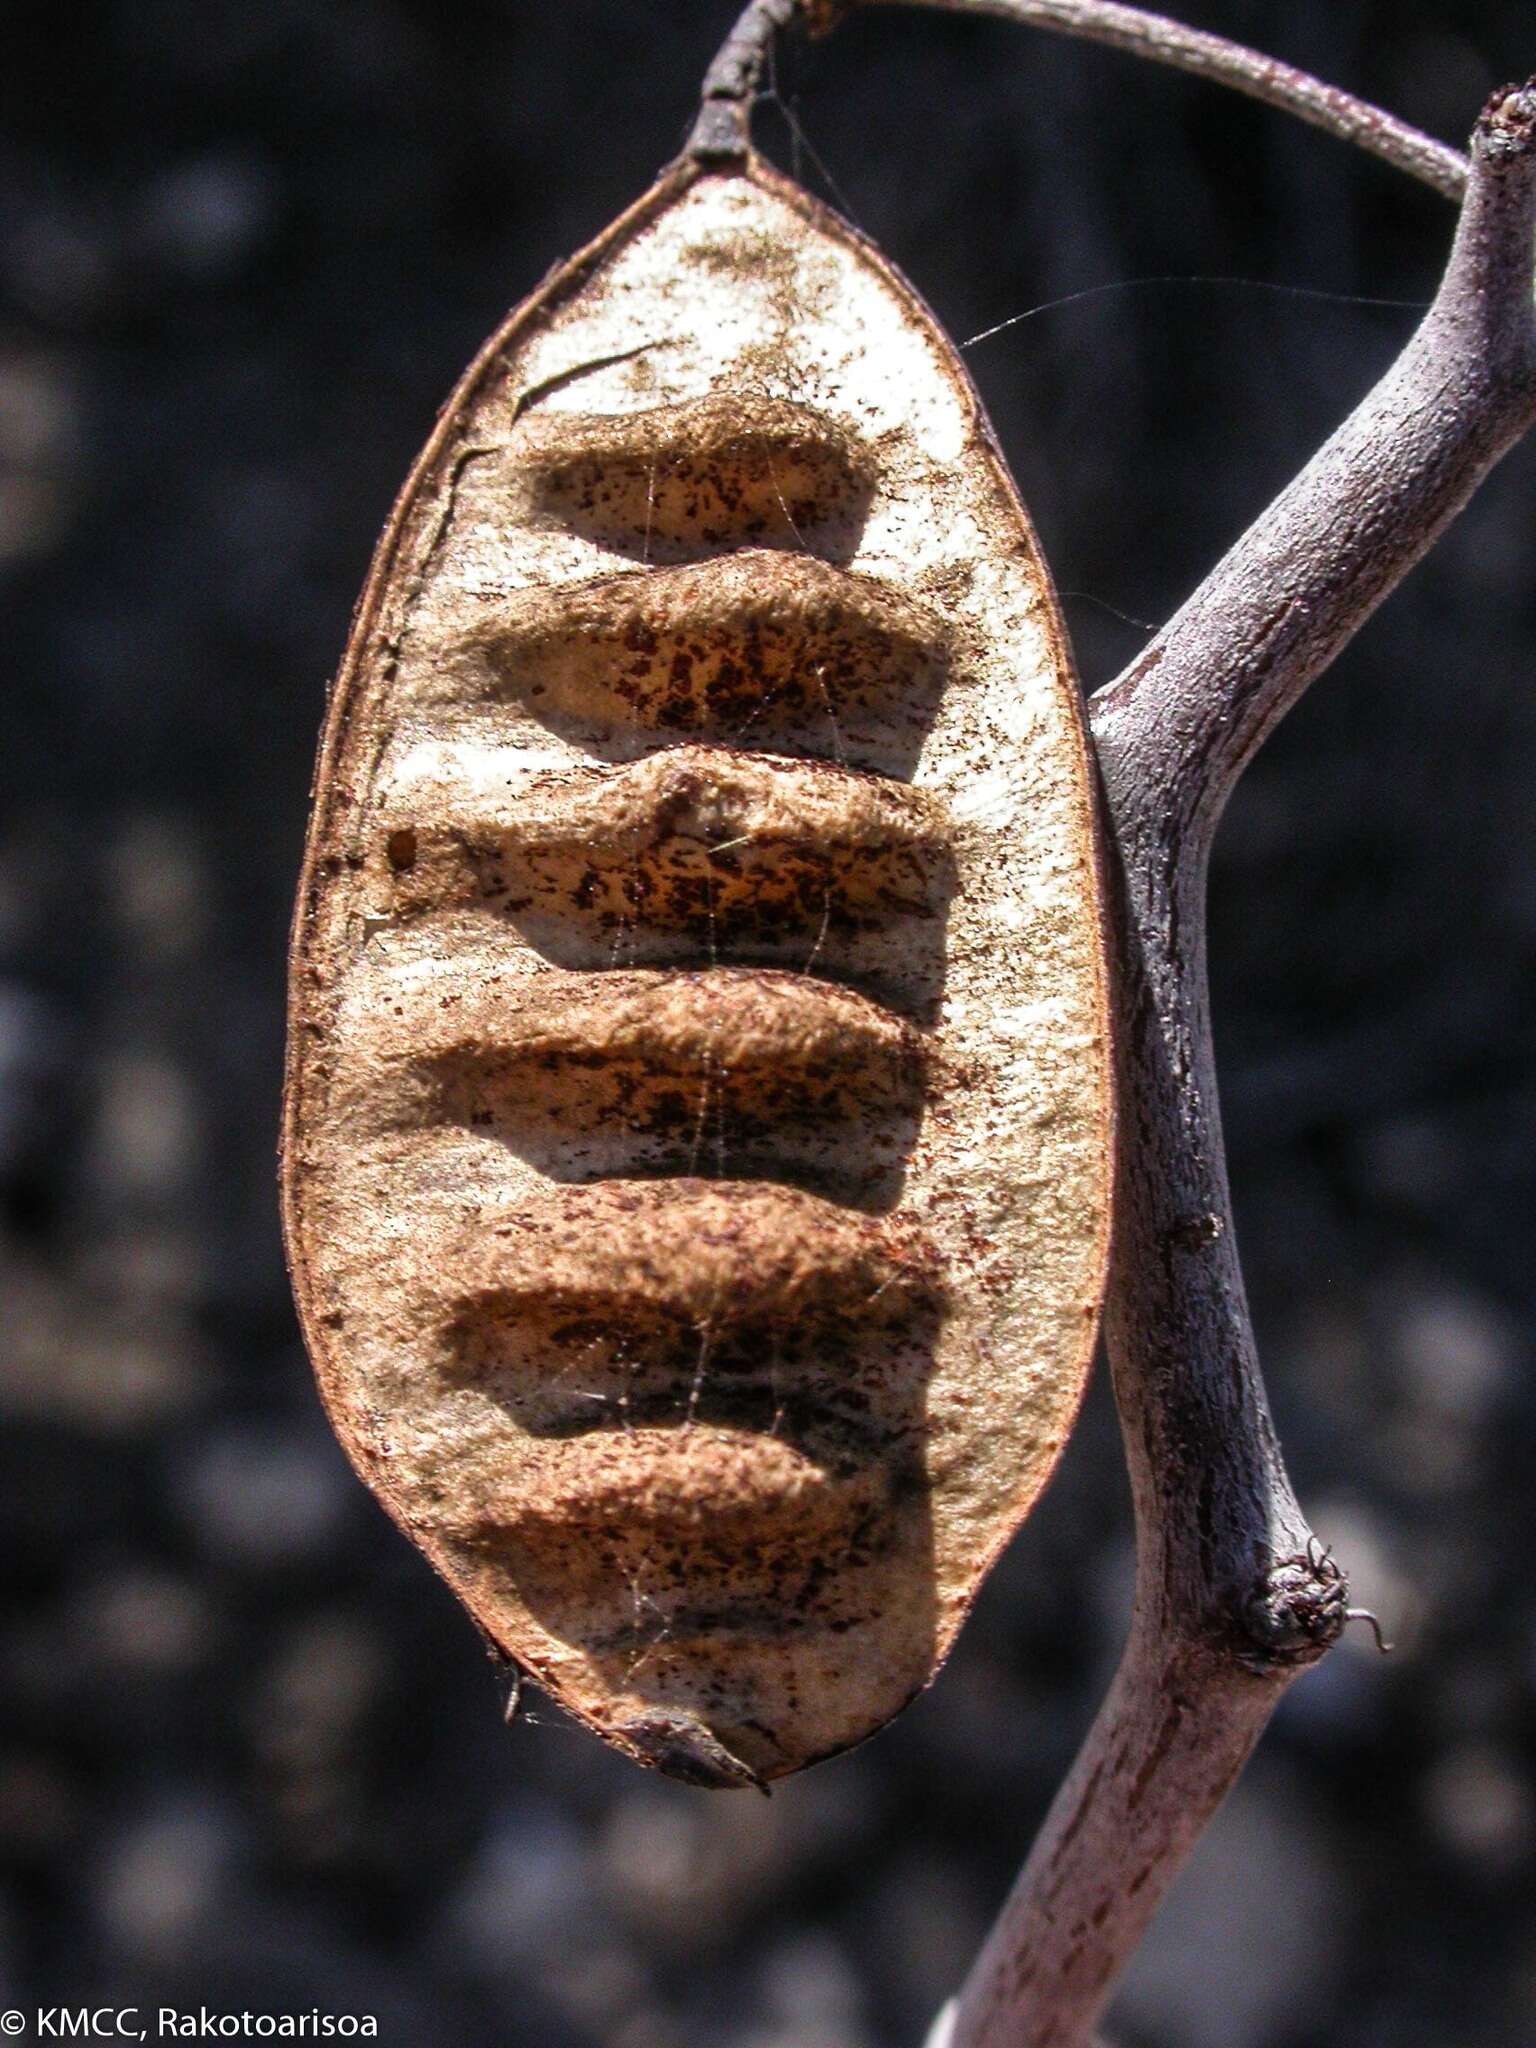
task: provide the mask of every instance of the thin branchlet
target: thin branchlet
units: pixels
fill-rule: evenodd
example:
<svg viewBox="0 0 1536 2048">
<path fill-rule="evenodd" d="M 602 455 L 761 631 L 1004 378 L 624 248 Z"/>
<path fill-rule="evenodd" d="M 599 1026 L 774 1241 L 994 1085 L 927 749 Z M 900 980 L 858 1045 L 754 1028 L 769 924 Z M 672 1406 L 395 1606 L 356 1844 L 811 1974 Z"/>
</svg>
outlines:
<svg viewBox="0 0 1536 2048">
<path fill-rule="evenodd" d="M 701 108 L 686 153 L 700 159 L 727 159 L 745 155 L 750 143 L 750 118 L 753 104 L 774 39 L 798 16 L 808 21 L 799 0 L 749 0 L 708 68 L 701 89 Z"/>
<path fill-rule="evenodd" d="M 1292 115 L 1378 157 L 1453 199 L 1460 198 L 1468 168 L 1463 155 L 1372 105 L 1305 72 L 1222 36 L 1196 29 L 1153 11 L 1105 0 L 848 0 L 849 8 L 889 5 L 929 8 L 960 14 L 988 15 L 1108 46 L 1225 86 Z"/>
<path fill-rule="evenodd" d="M 1145 650 L 1094 700 L 1093 717 L 1102 761 L 1124 807 L 1136 792 L 1178 815 L 1184 834 L 1173 851 L 1195 875 L 1230 789 L 1265 736 L 1463 506 L 1484 476 L 1536 416 L 1536 312 L 1531 293 L 1532 250 L 1536 243 L 1536 93 L 1528 87 L 1502 89 L 1489 101 L 1473 139 L 1473 173 L 1444 277 L 1427 314 L 1393 366 L 1290 487 L 1261 515 Z"/>
<path fill-rule="evenodd" d="M 774 38 L 795 24 L 821 35 L 856 9 L 895 5 L 998 18 L 1100 44 L 1220 84 L 1280 110 L 1368 152 L 1456 201 L 1467 183 L 1467 160 L 1462 154 L 1343 89 L 1232 40 L 1188 26 L 1156 12 L 1107 0 L 750 0 L 705 75 L 700 116 L 689 145 L 689 154 L 706 157 L 741 156 L 748 149 L 751 109 Z"/>
</svg>

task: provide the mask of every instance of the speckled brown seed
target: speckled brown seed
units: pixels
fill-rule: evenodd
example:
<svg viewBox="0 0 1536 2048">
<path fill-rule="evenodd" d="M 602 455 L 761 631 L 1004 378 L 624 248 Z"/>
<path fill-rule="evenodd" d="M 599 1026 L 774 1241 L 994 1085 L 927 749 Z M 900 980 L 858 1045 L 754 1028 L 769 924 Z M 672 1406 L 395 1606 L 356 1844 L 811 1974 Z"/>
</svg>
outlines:
<svg viewBox="0 0 1536 2048">
<path fill-rule="evenodd" d="M 411 478 L 382 543 L 329 709 L 294 940 L 284 1190 L 294 1287 L 326 1403 L 355 1465 L 509 1658 L 635 1759 L 700 1784 L 761 1782 L 859 1740 L 937 1669 L 984 1573 L 1048 1477 L 1080 1398 L 1104 1274 L 1112 1117 L 1095 828 L 1078 701 L 1046 570 L 962 367 L 912 290 L 854 233 L 757 160 L 728 170 L 681 167 L 512 316 L 469 372 Z"/>
</svg>

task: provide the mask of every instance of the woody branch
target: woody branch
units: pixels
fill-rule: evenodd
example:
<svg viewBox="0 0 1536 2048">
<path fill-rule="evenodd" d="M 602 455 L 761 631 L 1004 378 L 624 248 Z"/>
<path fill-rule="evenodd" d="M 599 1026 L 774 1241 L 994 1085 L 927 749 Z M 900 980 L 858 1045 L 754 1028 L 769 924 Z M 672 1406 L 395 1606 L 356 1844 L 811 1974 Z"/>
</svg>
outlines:
<svg viewBox="0 0 1536 2048">
<path fill-rule="evenodd" d="M 951 2048 L 1082 2048 L 1164 1892 L 1243 1766 L 1286 1686 L 1332 1644 L 1346 1617 L 1344 1581 L 1307 1526 L 1287 1478 L 1267 1407 L 1235 1245 L 1219 1118 L 1206 977 L 1205 890 L 1211 839 L 1231 789 L 1263 739 L 1421 556 L 1536 415 L 1536 83 L 1494 96 L 1474 133 L 1470 162 L 1331 87 L 1138 9 L 1083 0 L 896 0 L 902 4 L 1006 15 L 1179 63 L 1293 110 L 1465 199 L 1451 255 L 1434 305 L 1394 366 L 1127 671 L 1092 700 L 1090 718 L 1112 836 L 1122 1125 L 1115 1251 L 1105 1327 L 1135 1501 L 1139 1579 L 1128 1643 L 1110 1693 L 957 2002 L 934 2033 Z M 714 156 L 744 152 L 752 93 L 786 0 L 752 0 L 716 65 L 693 150 Z"/>
<path fill-rule="evenodd" d="M 1211 840 L 1226 799 L 1256 748 L 1466 503 L 1482 477 L 1536 418 L 1536 327 L 1531 275 L 1536 244 L 1536 87 L 1497 95 L 1478 124 L 1462 218 L 1438 297 L 1397 363 L 1123 676 L 1093 698 L 1090 714 L 1118 862 L 1117 992 L 1123 1133 L 1106 1335 L 1131 1474 L 1138 1533 L 1138 1587 L 1131 1633 L 1116 1682 L 959 1999 L 950 2048 L 1073 2048 L 1084 2041 L 1161 1897 L 1245 1761 L 1286 1686 L 1332 1642 L 1344 1618 L 1344 1586 L 1298 1510 L 1270 1423 L 1234 1241 L 1216 1091 L 1205 959 L 1205 883 Z"/>
</svg>

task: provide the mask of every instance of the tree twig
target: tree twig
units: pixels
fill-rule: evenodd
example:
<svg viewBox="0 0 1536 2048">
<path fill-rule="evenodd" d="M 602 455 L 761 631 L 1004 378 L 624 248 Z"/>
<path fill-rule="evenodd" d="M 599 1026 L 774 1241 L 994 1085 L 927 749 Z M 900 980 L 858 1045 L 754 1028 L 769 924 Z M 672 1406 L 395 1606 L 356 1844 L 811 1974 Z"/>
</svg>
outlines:
<svg viewBox="0 0 1536 2048">
<path fill-rule="evenodd" d="M 1468 191 L 1449 263 L 1434 305 L 1392 369 L 1128 671 L 1092 701 L 1091 720 L 1118 857 L 1117 996 L 1124 1128 L 1106 1333 L 1131 1475 L 1138 1534 L 1138 1586 L 1131 1633 L 1114 1686 L 958 2001 L 950 2048 L 1079 2048 L 1169 1883 L 1240 1770 L 1286 1686 L 1335 1639 L 1346 1617 L 1344 1582 L 1296 1506 L 1270 1422 L 1237 1260 L 1221 1138 L 1205 966 L 1205 880 L 1211 840 L 1225 800 L 1259 743 L 1460 510 L 1487 471 L 1536 418 L 1536 328 L 1531 276 L 1536 245 L 1536 83 L 1492 100 L 1475 132 Z"/>
<path fill-rule="evenodd" d="M 970 15 L 989 15 L 1095 42 L 1219 83 L 1291 114 L 1369 152 L 1454 199 L 1459 197 L 1466 180 L 1466 158 L 1380 109 L 1302 71 L 1221 36 L 1193 28 L 1152 11 L 1107 0 L 845 0 L 849 8 L 900 4 Z"/>
<path fill-rule="evenodd" d="M 750 0 L 705 76 L 700 116 L 689 145 L 689 154 L 710 157 L 740 156 L 748 149 L 751 106 L 773 38 L 795 21 L 820 34 L 856 8 L 897 5 L 995 17 L 1097 43 L 1219 83 L 1286 112 L 1372 154 L 1455 200 L 1466 183 L 1466 157 L 1356 96 L 1227 38 L 1192 28 L 1155 12 L 1109 0 Z"/>
<path fill-rule="evenodd" d="M 797 16 L 806 23 L 812 18 L 799 0 L 749 0 L 711 63 L 702 84 L 700 112 L 685 153 L 699 158 L 727 158 L 743 156 L 749 147 L 751 110 L 772 43 Z"/>
</svg>

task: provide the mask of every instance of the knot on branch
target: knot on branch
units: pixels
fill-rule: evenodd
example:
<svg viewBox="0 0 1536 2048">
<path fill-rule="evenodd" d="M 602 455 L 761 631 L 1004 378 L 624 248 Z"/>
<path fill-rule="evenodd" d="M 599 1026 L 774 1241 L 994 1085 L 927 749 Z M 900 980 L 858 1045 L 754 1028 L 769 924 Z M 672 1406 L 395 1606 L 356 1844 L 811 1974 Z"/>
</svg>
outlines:
<svg viewBox="0 0 1536 2048">
<path fill-rule="evenodd" d="M 1349 1589 L 1343 1573 L 1328 1551 L 1312 1539 L 1305 1551 L 1274 1561 L 1253 1588 L 1242 1607 L 1239 1662 L 1259 1676 L 1297 1669 L 1317 1661 L 1336 1641 L 1346 1625 Z"/>
<path fill-rule="evenodd" d="M 1473 152 L 1494 170 L 1505 168 L 1536 150 L 1536 77 L 1520 85 L 1507 85 L 1496 90 L 1486 103 L 1476 125 L 1472 140 Z"/>
</svg>

